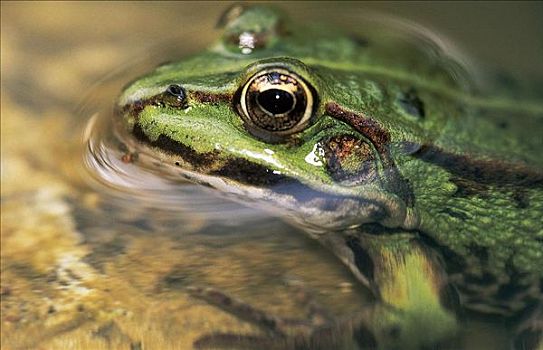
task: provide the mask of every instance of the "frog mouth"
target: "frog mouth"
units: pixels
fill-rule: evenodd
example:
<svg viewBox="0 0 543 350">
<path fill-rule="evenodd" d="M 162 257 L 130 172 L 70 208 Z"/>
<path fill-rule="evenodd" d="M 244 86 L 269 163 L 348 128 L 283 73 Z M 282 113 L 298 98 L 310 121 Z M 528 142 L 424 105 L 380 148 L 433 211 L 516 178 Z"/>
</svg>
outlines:
<svg viewBox="0 0 543 350">
<path fill-rule="evenodd" d="M 372 222 L 395 221 L 404 221 L 402 217 L 406 211 L 399 210 L 397 205 L 392 205 L 391 201 L 383 201 L 389 205 L 385 205 L 375 198 L 365 198 L 336 195 L 314 189 L 302 183 L 296 179 L 280 175 L 272 175 L 274 178 L 260 179 L 256 182 L 232 178 L 224 175 L 226 170 L 218 171 L 213 174 L 206 174 L 168 165 L 171 171 L 184 179 L 204 186 L 211 189 L 218 195 L 249 206 L 256 206 L 266 211 L 281 214 L 316 233 L 344 230 Z M 254 170 L 255 164 L 249 164 L 250 168 Z M 241 173 L 243 168 L 239 167 Z"/>
<path fill-rule="evenodd" d="M 155 171 L 158 163 L 174 179 L 181 178 L 214 189 L 216 194 L 246 205 L 255 205 L 265 210 L 284 214 L 292 220 L 317 233 L 343 230 L 360 226 L 369 223 L 378 223 L 388 227 L 412 228 L 418 225 L 418 220 L 402 198 L 392 192 L 362 184 L 360 192 L 342 191 L 332 185 L 318 184 L 306 184 L 296 178 L 275 172 L 267 167 L 242 158 L 233 158 L 219 162 L 217 152 L 199 153 L 185 145 L 162 134 L 153 142 L 142 130 L 136 121 L 131 132 L 123 128 L 116 128 L 117 133 L 127 133 L 131 135 L 118 135 L 136 150 L 138 161 Z M 157 156 L 156 148 L 161 150 L 160 154 L 170 154 L 166 157 Z"/>
<path fill-rule="evenodd" d="M 320 190 L 305 184 L 292 177 L 275 173 L 264 166 L 239 158 L 228 161 L 218 168 L 208 171 L 203 171 L 182 165 L 177 161 L 161 161 L 161 172 L 169 178 L 176 180 L 183 179 L 213 190 L 214 194 L 248 206 L 255 206 L 266 211 L 277 214 L 302 226 L 314 234 L 343 230 L 360 226 L 367 223 L 380 223 L 390 227 L 405 226 L 407 211 L 401 200 L 381 191 L 366 191 L 363 196 L 352 196 Z M 157 159 L 153 143 L 140 140 L 132 145 L 136 150 L 138 162 L 151 169 L 156 169 Z M 180 156 L 187 157 L 185 153 L 175 154 L 175 159 Z"/>
<path fill-rule="evenodd" d="M 130 133 L 124 128 L 115 128 L 117 135 L 127 147 L 137 154 L 137 162 L 154 173 L 159 166 L 162 176 L 175 180 L 183 179 L 213 189 L 213 193 L 244 205 L 256 206 L 265 211 L 279 214 L 313 232 L 318 233 L 343 230 L 356 227 L 368 223 L 378 223 L 388 227 L 397 227 L 410 228 L 418 223 L 401 198 L 392 193 L 365 185 L 363 192 L 355 193 L 348 191 L 338 192 L 338 188 L 321 184 L 305 184 L 296 178 L 275 172 L 263 165 L 257 164 L 242 158 L 232 158 L 223 162 L 217 162 L 217 153 L 197 153 L 189 147 L 162 135 L 155 141 L 150 140 L 136 123 Z M 157 148 L 162 151 L 157 154 Z"/>
</svg>

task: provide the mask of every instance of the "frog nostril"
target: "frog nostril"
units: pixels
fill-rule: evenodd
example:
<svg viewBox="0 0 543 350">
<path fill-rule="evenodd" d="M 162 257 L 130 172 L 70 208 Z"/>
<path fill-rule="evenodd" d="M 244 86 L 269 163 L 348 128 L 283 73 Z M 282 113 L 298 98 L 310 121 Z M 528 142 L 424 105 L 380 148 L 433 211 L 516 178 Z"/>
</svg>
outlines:
<svg viewBox="0 0 543 350">
<path fill-rule="evenodd" d="M 170 94 L 176 97 L 180 100 L 183 100 L 186 96 L 185 90 L 179 85 L 175 84 L 169 85 L 166 91 Z"/>
</svg>

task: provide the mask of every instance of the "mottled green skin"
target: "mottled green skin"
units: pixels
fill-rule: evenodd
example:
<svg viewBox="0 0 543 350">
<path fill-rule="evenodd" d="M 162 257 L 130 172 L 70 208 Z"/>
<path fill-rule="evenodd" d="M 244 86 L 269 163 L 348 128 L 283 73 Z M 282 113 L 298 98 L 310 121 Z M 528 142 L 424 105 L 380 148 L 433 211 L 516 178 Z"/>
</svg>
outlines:
<svg viewBox="0 0 543 350">
<path fill-rule="evenodd" d="M 368 223 L 382 225 L 384 234 L 391 234 L 383 228 L 405 230 L 428 237 L 439 247 L 464 261 L 463 270 L 450 280 L 459 281 L 463 275 L 481 276 L 485 272 L 495 277 L 497 284 L 507 284 L 512 279 L 524 286 L 538 285 L 543 277 L 543 188 L 541 180 L 543 165 L 543 104 L 480 97 L 469 88 L 468 79 L 451 78 L 464 72 L 445 57 L 436 59 L 411 43 L 390 41 L 370 42 L 367 46 L 332 30 L 288 27 L 278 18 L 254 9 L 228 23 L 223 38 L 208 50 L 179 62 L 165 65 L 131 84 L 117 102 L 120 109 L 162 94 L 170 84 L 178 84 L 186 88 L 188 109 L 165 106 L 149 105 L 136 117 L 128 112 L 123 114 L 123 124 L 130 132 L 136 122 L 151 142 L 163 134 L 201 154 L 215 152 L 213 165 L 196 166 L 181 156 L 155 149 L 158 158 L 173 163 L 178 160 L 184 169 L 198 173 L 211 173 L 229 160 L 240 158 L 295 179 L 313 189 L 335 195 L 373 200 L 388 208 L 387 216 L 376 219 L 365 216 L 365 208 L 353 208 L 332 219 L 323 211 L 319 210 L 301 220 L 314 231 L 342 231 L 348 227 Z M 248 78 L 267 65 L 282 66 L 304 78 L 317 92 L 319 103 L 310 125 L 284 142 L 272 143 L 257 138 L 249 133 L 233 105 L 234 94 Z M 379 173 L 383 180 L 349 186 L 335 181 L 325 166 L 310 164 L 305 159 L 324 138 L 348 134 L 367 141 L 353 126 L 327 113 L 324 107 L 332 101 L 346 110 L 376 121 L 391 137 L 383 147 L 388 150 L 400 174 L 412 189 L 414 201 L 408 204 L 398 193 L 386 186 L 387 167 L 379 162 Z M 468 160 L 467 172 L 474 171 L 472 164 L 482 162 L 492 172 L 505 174 L 503 179 L 482 184 L 453 173 L 446 167 L 415 155 L 421 145 L 430 145 L 450 155 Z M 248 54 L 242 54 L 231 38 L 247 30 L 268 35 L 268 40 Z M 413 88 L 424 105 L 424 117 L 408 114 L 398 103 L 398 95 Z M 533 179 L 529 184 L 512 181 L 504 169 L 517 170 Z M 224 98 L 208 102 L 196 99 L 196 92 Z M 225 190 L 246 187 L 235 181 L 229 181 Z M 261 195 L 259 199 L 277 201 L 282 208 L 280 197 L 267 198 Z M 484 251 L 485 259 L 473 251 Z M 473 308 L 485 311 L 485 306 Z M 511 308 L 520 311 L 522 305 Z"/>
</svg>

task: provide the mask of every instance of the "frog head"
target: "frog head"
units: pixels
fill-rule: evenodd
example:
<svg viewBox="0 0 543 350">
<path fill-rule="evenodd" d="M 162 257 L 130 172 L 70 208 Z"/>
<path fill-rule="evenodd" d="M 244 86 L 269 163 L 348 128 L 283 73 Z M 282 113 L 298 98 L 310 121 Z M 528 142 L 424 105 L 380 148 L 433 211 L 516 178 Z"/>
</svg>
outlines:
<svg viewBox="0 0 543 350">
<path fill-rule="evenodd" d="M 234 7 L 220 20 L 225 32 L 220 41 L 208 50 L 180 62 L 164 65 L 127 87 L 118 101 L 118 119 L 122 129 L 138 139 L 156 157 L 186 178 L 248 202 L 252 200 L 265 206 L 288 212 L 290 216 L 310 227 L 328 230 L 342 230 L 373 221 L 389 227 L 411 228 L 417 225 L 417 219 L 410 205 L 408 184 L 394 166 L 390 148 L 393 138 L 386 126 L 410 123 L 414 117 L 391 102 L 396 95 L 363 74 L 354 74 L 348 68 L 350 59 L 364 52 L 356 40 L 332 33 L 321 33 L 318 44 L 312 41 L 310 32 L 287 27 L 282 17 L 268 8 L 254 7 L 243 9 Z M 381 121 L 371 116 L 376 110 L 386 118 Z M 392 120 L 399 112 L 404 114 L 403 122 Z M 420 114 L 415 103 L 411 103 L 411 114 Z"/>
</svg>

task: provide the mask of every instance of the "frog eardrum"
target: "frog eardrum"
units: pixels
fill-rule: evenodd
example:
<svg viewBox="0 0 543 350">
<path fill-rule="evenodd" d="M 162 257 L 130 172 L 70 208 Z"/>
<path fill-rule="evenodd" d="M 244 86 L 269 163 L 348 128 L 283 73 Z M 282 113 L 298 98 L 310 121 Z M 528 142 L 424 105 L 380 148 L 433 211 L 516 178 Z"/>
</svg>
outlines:
<svg viewBox="0 0 543 350">
<path fill-rule="evenodd" d="M 269 68 L 255 74 L 242 86 L 239 96 L 239 113 L 248 125 L 252 126 L 265 131 L 280 135 L 288 135 L 300 130 L 307 124 L 312 115 L 315 99 L 311 88 L 303 79 L 294 73 L 282 68 Z"/>
</svg>

